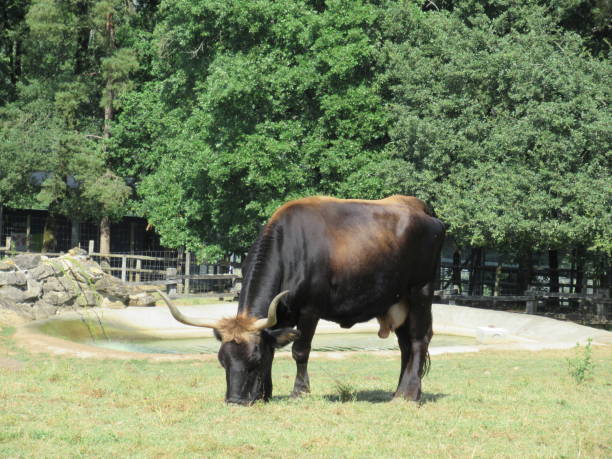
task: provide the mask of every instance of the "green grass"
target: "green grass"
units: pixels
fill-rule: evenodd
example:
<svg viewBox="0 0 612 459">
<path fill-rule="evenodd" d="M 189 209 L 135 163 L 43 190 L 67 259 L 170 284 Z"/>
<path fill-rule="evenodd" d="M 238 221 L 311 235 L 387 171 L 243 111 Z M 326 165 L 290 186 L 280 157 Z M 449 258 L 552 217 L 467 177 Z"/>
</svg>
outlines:
<svg viewBox="0 0 612 459">
<path fill-rule="evenodd" d="M 310 374 L 313 393 L 299 400 L 288 399 L 296 369 L 291 358 L 277 358 L 274 364 L 274 399 L 248 408 L 227 406 L 222 402 L 225 388 L 224 373 L 216 361 L 149 362 L 76 359 L 27 353 L 15 346 L 7 329 L 0 332 L 0 457 L 317 457 L 612 457 L 612 349 L 593 347 L 594 373 L 589 380 L 577 385 L 568 370 L 566 359 L 574 356 L 574 350 L 537 352 L 487 352 L 432 357 L 432 369 L 424 381 L 423 403 L 389 402 L 397 380 L 399 358 L 364 355 L 337 360 L 313 359 Z"/>
</svg>

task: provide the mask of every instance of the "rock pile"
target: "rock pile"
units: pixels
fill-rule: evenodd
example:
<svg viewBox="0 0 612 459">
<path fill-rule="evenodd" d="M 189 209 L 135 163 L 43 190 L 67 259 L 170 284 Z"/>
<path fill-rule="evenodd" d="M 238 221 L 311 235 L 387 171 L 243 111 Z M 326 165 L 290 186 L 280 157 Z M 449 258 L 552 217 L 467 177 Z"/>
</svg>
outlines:
<svg viewBox="0 0 612 459">
<path fill-rule="evenodd" d="M 89 258 L 86 251 L 79 249 L 73 249 L 66 254 L 54 259 L 36 254 L 23 254 L 0 261 L 0 314 L 11 313 L 28 320 L 43 319 L 55 314 L 63 308 L 90 307 L 124 308 L 128 306 L 152 306 L 155 302 L 155 298 L 136 287 L 129 286 L 118 279 L 103 272 L 99 264 Z"/>
</svg>

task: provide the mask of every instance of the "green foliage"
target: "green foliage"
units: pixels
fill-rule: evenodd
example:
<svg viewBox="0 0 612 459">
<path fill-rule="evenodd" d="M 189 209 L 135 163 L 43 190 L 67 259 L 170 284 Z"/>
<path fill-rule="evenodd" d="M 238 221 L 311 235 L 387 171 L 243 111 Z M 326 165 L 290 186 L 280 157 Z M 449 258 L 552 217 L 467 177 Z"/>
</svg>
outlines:
<svg viewBox="0 0 612 459">
<path fill-rule="evenodd" d="M 317 193 L 348 195 L 353 191 L 342 185 L 357 165 L 369 163 L 383 147 L 389 118 L 376 87 L 375 70 L 379 65 L 377 53 L 379 33 L 377 25 L 383 10 L 367 2 L 330 2 L 322 14 L 302 2 L 227 2 L 197 1 L 162 4 L 161 19 L 155 31 L 160 52 L 157 69 L 164 83 L 153 86 L 156 91 L 128 97 L 129 110 L 120 115 L 121 122 L 151 126 L 152 132 L 162 132 L 163 121 L 158 127 L 148 119 L 150 108 L 166 119 L 173 136 L 147 139 L 138 148 L 146 151 L 141 165 L 135 165 L 135 170 L 149 170 L 157 165 L 147 158 L 155 158 L 159 165 L 139 186 L 143 212 L 160 232 L 164 245 L 186 244 L 194 251 L 205 245 L 221 246 L 226 250 L 245 251 L 255 236 L 260 226 L 276 207 L 287 199 Z M 119 148 L 126 150 L 134 134 L 122 130 L 114 140 Z"/>
<path fill-rule="evenodd" d="M 589 338 L 582 352 L 579 344 L 577 342 L 575 349 L 575 357 L 566 359 L 568 366 L 568 372 L 577 384 L 580 384 L 592 377 L 594 369 L 594 364 L 592 356 L 592 339 Z"/>
<path fill-rule="evenodd" d="M 125 212 L 125 203 L 131 192 L 125 182 L 106 168 L 104 152 L 97 143 L 78 132 L 67 129 L 62 119 L 56 115 L 53 104 L 39 100 L 21 107 L 13 104 L 0 110 L 0 118 L 3 128 L 0 133 L 3 140 L 0 144 L 0 199 L 15 205 L 41 205 L 55 214 L 66 215 L 80 220 L 97 219 L 104 215 L 116 217 Z M 21 196 L 21 201 L 16 201 L 15 196 Z"/>
<path fill-rule="evenodd" d="M 131 193 L 124 180 L 112 171 L 106 147 L 102 142 L 103 112 L 100 108 L 118 109 L 121 95 L 134 88 L 129 76 L 138 69 L 138 61 L 134 49 L 119 46 L 121 40 L 129 42 L 127 29 L 133 10 L 122 1 L 101 1 L 60 2 L 45 0 L 32 0 L 22 22 L 28 31 L 25 37 L 27 52 L 22 56 L 23 68 L 27 69 L 27 78 L 14 88 L 18 95 L 17 101 L 0 109 L 3 142 L 0 175 L 0 197 L 3 202 L 15 202 L 14 195 L 34 198 L 53 214 L 60 214 L 81 220 L 98 219 L 103 216 L 120 217 L 126 213 L 126 202 Z M 40 173 L 35 180 L 31 179 L 34 172 Z"/>
<path fill-rule="evenodd" d="M 339 399 L 342 403 L 350 402 L 354 402 L 357 398 L 357 392 L 355 388 L 352 384 L 340 381 L 341 380 L 335 380 L 335 391 L 337 392 Z"/>
<path fill-rule="evenodd" d="M 390 154 L 414 165 L 417 184 L 415 194 L 433 200 L 437 213 L 450 225 L 450 231 L 462 243 L 478 246 L 556 248 L 578 243 L 609 253 L 609 206 L 612 201 L 610 186 L 605 177 L 609 175 L 610 113 L 605 107 L 610 97 L 609 85 L 610 65 L 584 55 L 581 41 L 574 35 L 561 32 L 543 10 L 535 7 L 515 10 L 515 18 L 502 15 L 492 19 L 480 15 L 470 26 L 448 13 L 417 15 L 395 11 L 390 20 L 404 25 L 404 40 L 386 46 L 390 63 L 386 82 L 394 97 L 395 126 L 391 131 Z M 591 195 L 584 200 L 587 182 Z"/>
<path fill-rule="evenodd" d="M 610 162 L 611 122 L 609 109 L 611 66 L 607 59 L 610 4 L 603 0 L 438 0 L 424 3 L 410 0 L 248 1 L 174 0 L 160 1 L 80 0 L 75 2 L 10 0 L 0 21 L 0 199 L 4 202 L 33 202 L 36 196 L 57 212 L 87 218 L 123 214 L 128 207 L 149 219 L 169 247 L 187 247 L 204 257 L 217 258 L 225 251 L 245 251 L 274 209 L 288 199 L 315 194 L 375 199 L 396 193 L 414 194 L 429 201 L 459 244 L 502 248 L 506 251 L 584 247 L 603 264 L 612 251 Z M 41 191 L 28 179 L 32 171 L 51 171 Z M 122 178 L 132 178 L 138 194 L 131 203 Z M 66 185 L 67 176 L 75 177 L 82 187 L 77 191 Z"/>
</svg>

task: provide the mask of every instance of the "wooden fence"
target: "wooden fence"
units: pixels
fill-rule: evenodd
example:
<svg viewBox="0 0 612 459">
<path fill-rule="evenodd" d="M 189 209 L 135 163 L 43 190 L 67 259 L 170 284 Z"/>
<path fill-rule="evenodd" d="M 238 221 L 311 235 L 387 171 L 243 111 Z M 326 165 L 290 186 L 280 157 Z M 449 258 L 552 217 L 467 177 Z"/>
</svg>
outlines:
<svg viewBox="0 0 612 459">
<path fill-rule="evenodd" d="M 144 285 L 150 284 L 164 286 L 169 293 L 189 294 L 197 291 L 193 283 L 207 283 L 218 282 L 221 290 L 237 293 L 242 276 L 240 264 L 226 262 L 208 266 L 214 273 L 194 273 L 194 256 L 188 252 L 170 252 L 165 256 L 153 256 L 141 254 L 102 254 L 93 251 L 93 240 L 89 246 L 89 255 L 100 264 L 105 271 L 128 283 Z M 517 311 L 523 311 L 528 314 L 537 314 L 594 325 L 608 327 L 612 322 L 612 300 L 609 296 L 609 289 L 591 288 L 592 294 L 578 293 L 549 292 L 541 288 L 533 287 L 519 295 L 472 295 L 460 294 L 456 291 L 441 290 L 436 292 L 436 301 L 452 304 Z M 12 251 L 10 238 L 7 238 L 5 247 L 0 247 L 0 253 L 9 254 L 24 253 Z M 442 271 L 453 267 L 443 262 Z M 59 253 L 45 253 L 46 256 L 59 256 Z"/>
<path fill-rule="evenodd" d="M 235 293 L 241 276 L 239 264 L 224 262 L 206 266 L 215 273 L 192 273 L 194 257 L 190 252 L 166 252 L 166 256 L 154 256 L 143 254 L 133 254 L 101 253 L 93 251 L 94 243 L 90 240 L 88 253 L 91 258 L 100 264 L 103 270 L 127 283 L 135 285 L 153 285 L 164 286 L 169 293 L 173 294 L 177 293 L 186 294 L 198 292 L 198 284 L 210 284 L 216 282 L 220 290 L 227 290 Z M 0 254 L 9 255 L 14 255 L 28 252 L 16 251 L 11 249 L 11 238 L 7 236 L 5 247 L 0 246 Z M 64 253 L 42 253 L 49 257 L 58 257 Z M 214 290 L 214 285 L 209 290 Z"/>
<path fill-rule="evenodd" d="M 569 320 L 593 326 L 609 326 L 612 322 L 612 298 L 607 297 L 607 291 L 597 291 L 592 295 L 577 293 L 569 293 L 549 292 L 533 289 L 527 291 L 522 295 L 485 296 L 467 295 L 462 295 L 440 291 L 435 291 L 435 300 L 454 305 L 462 305 L 478 307 L 489 309 L 500 309 L 548 316 L 563 320 Z"/>
</svg>

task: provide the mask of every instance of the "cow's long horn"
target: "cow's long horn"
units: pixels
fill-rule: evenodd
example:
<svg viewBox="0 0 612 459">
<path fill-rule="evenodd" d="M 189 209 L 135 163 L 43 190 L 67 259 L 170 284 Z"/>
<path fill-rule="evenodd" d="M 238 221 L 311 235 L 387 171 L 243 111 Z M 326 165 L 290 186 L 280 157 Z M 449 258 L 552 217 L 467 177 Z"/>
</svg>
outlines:
<svg viewBox="0 0 612 459">
<path fill-rule="evenodd" d="M 160 295 L 167 305 L 171 313 L 176 320 L 187 325 L 210 328 L 216 328 L 217 321 L 208 320 L 197 318 L 190 318 L 182 314 L 177 308 L 164 293 L 157 289 L 157 291 Z"/>
<path fill-rule="evenodd" d="M 260 319 L 255 322 L 254 327 L 258 330 L 262 330 L 273 326 L 277 323 L 277 319 L 276 314 L 277 307 L 280 301 L 285 295 L 289 293 L 289 290 L 285 290 L 274 297 L 270 304 L 268 312 L 268 317 Z"/>
</svg>

